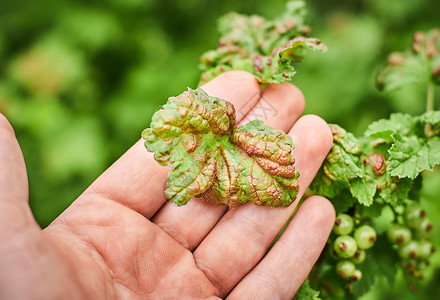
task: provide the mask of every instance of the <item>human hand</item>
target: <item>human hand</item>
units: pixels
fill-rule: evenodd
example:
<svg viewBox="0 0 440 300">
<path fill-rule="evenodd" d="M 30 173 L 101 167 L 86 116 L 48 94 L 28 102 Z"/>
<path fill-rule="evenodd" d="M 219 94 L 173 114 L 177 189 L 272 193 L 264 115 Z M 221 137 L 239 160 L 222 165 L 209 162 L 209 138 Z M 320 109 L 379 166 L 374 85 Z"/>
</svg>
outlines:
<svg viewBox="0 0 440 300">
<path fill-rule="evenodd" d="M 168 170 L 155 162 L 152 154 L 146 151 L 140 140 L 103 174 L 47 228 L 41 230 L 35 221 L 28 205 L 27 177 L 23 158 L 12 128 L 4 117 L 0 116 L 0 299 L 176 299 L 222 298 L 235 299 L 291 299 L 308 274 L 324 246 L 334 222 L 334 209 L 328 201 L 320 197 L 311 197 L 304 202 L 276 244 L 267 252 L 273 241 L 294 210 L 298 200 L 288 208 L 259 207 L 250 203 L 229 210 L 222 206 L 214 206 L 194 198 L 186 206 L 178 207 L 166 200 L 163 192 Z M 237 109 L 237 120 L 249 121 L 267 102 L 278 111 L 275 116 L 264 119 L 266 125 L 289 132 L 295 144 L 295 167 L 301 174 L 299 200 L 315 175 L 332 144 L 332 135 L 326 123 L 316 116 L 301 116 L 304 108 L 304 99 L 298 89 L 289 84 L 268 86 L 261 93 L 258 84 L 249 73 L 235 71 L 223 74 L 202 87 L 207 93 L 231 101 Z"/>
</svg>

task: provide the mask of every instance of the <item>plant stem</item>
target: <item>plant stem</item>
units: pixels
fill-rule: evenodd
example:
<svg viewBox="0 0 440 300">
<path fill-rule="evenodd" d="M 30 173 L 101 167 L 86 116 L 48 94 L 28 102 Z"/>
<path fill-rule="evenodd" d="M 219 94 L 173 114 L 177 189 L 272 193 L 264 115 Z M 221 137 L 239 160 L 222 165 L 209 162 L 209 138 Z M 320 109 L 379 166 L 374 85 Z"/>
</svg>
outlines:
<svg viewBox="0 0 440 300">
<path fill-rule="evenodd" d="M 391 209 L 394 214 L 394 220 L 395 220 L 397 221 L 399 214 L 395 209 L 390 203 L 387 203 L 388 205 Z"/>
<path fill-rule="evenodd" d="M 426 108 L 426 112 L 429 112 L 433 110 L 434 108 L 434 86 L 432 82 L 429 82 L 427 86 L 427 91 Z M 431 128 L 432 129 L 430 124 L 426 124 L 425 127 L 425 133 L 427 137 L 431 136 L 432 132 Z"/>
<path fill-rule="evenodd" d="M 432 111 L 434 107 L 434 87 L 433 83 L 429 82 L 427 88 L 427 95 L 426 108 L 426 112 Z"/>
</svg>

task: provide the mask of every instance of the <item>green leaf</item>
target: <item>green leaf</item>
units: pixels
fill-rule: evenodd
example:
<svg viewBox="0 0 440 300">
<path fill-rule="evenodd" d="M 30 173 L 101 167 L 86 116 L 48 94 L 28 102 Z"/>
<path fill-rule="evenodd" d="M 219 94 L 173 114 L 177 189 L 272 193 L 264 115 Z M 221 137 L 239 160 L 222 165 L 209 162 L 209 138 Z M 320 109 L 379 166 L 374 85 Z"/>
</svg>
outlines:
<svg viewBox="0 0 440 300">
<path fill-rule="evenodd" d="M 218 49 L 208 51 L 201 56 L 200 68 L 203 72 L 201 78 L 201 83 L 208 81 L 223 72 L 231 70 L 243 70 L 254 74 L 260 83 L 264 85 L 271 83 L 281 83 L 290 80 L 296 73 L 293 64 L 302 61 L 304 57 L 304 49 L 323 52 L 327 50 L 326 46 L 317 39 L 303 37 L 309 34 L 310 28 L 304 24 L 304 18 L 306 13 L 304 1 L 292 1 L 287 3 L 287 8 L 284 14 L 273 20 L 268 20 L 255 15 L 247 16 L 236 13 L 230 13 L 220 18 L 218 24 L 218 30 L 220 34 L 220 41 Z"/>
<path fill-rule="evenodd" d="M 306 278 L 306 279 L 300 287 L 294 297 L 293 300 L 318 300 L 319 298 L 319 291 L 317 291 L 311 288 L 310 285 L 309 279 Z"/>
<path fill-rule="evenodd" d="M 331 180 L 324 172 L 321 167 L 310 185 L 308 190 L 308 194 L 320 195 L 328 198 L 332 198 L 339 194 L 341 190 L 343 190 L 347 185 L 343 183 Z"/>
<path fill-rule="evenodd" d="M 419 118 L 421 122 L 435 126 L 440 124 L 440 111 L 436 110 L 438 111 L 430 111 L 423 114 Z"/>
<path fill-rule="evenodd" d="M 376 183 L 374 180 L 369 180 L 365 178 L 360 178 L 356 179 L 351 182 L 350 191 L 354 197 L 358 199 L 359 203 L 365 206 L 370 206 L 373 202 L 374 196 L 377 190 Z"/>
<path fill-rule="evenodd" d="M 362 217 L 376 218 L 378 217 L 382 214 L 382 210 L 385 204 L 378 202 L 376 198 L 375 201 L 369 206 L 360 206 L 359 213 Z"/>
<path fill-rule="evenodd" d="M 412 179 L 416 178 L 421 171 L 426 170 L 432 170 L 435 165 L 440 163 L 440 137 L 434 137 L 427 140 L 413 136 L 407 137 L 400 137 L 393 145 L 389 151 L 390 155 L 388 162 L 389 162 L 389 168 L 391 176 L 396 176 L 400 178 L 408 177 L 408 178 Z"/>
<path fill-rule="evenodd" d="M 424 127 L 428 138 L 435 135 L 438 136 L 440 135 L 440 111 L 436 110 L 438 111 L 430 111 L 420 116 L 418 120 L 422 123 L 422 127 Z"/>
<path fill-rule="evenodd" d="M 391 115 L 389 119 L 382 119 L 372 123 L 368 127 L 364 134 L 364 135 L 368 137 L 381 138 L 385 140 L 390 142 L 393 140 L 392 135 L 393 133 L 398 132 L 404 134 L 408 134 L 412 130 L 416 123 L 416 119 L 410 115 L 401 113 L 395 113 Z"/>
<path fill-rule="evenodd" d="M 353 206 L 357 201 L 351 194 L 348 190 L 349 189 L 345 189 L 341 191 L 341 193 L 334 197 L 330 198 L 330 200 L 335 209 L 336 213 L 336 214 L 348 212 L 346 211 Z"/>
<path fill-rule="evenodd" d="M 250 201 L 259 205 L 288 206 L 296 199 L 298 188 L 298 174 L 293 166 L 294 160 L 291 154 L 294 146 L 290 136 L 279 130 L 275 130 L 257 120 L 237 128 L 235 122 L 235 111 L 232 104 L 224 100 L 208 96 L 202 89 L 190 90 L 170 99 L 164 107 L 153 115 L 150 128 L 144 130 L 142 136 L 148 151 L 155 153 L 154 158 L 162 165 L 171 165 L 165 192 L 168 199 L 180 205 L 186 204 L 190 199 L 196 196 L 232 207 Z"/>
</svg>

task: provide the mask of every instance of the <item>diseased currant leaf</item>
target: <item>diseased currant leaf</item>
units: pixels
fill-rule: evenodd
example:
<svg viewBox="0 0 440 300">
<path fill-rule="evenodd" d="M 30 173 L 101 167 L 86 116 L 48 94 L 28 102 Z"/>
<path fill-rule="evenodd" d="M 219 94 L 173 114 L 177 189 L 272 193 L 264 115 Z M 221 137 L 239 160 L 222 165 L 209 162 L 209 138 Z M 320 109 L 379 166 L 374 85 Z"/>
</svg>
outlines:
<svg viewBox="0 0 440 300">
<path fill-rule="evenodd" d="M 422 84 L 433 83 L 440 84 L 440 29 L 435 29 L 426 33 L 418 32 L 414 34 L 411 49 L 403 53 L 394 53 L 389 56 L 387 65 L 379 72 L 375 82 L 380 90 L 391 91 L 411 83 L 424 83 Z"/>
<path fill-rule="evenodd" d="M 389 142 L 391 142 L 393 139 L 391 135 L 396 132 L 403 134 L 407 134 L 414 129 L 416 123 L 416 119 L 412 116 L 407 114 L 399 113 L 395 113 L 390 115 L 390 119 L 382 119 L 377 121 L 370 124 L 364 134 L 364 135 L 368 137 L 381 138 Z"/>
<path fill-rule="evenodd" d="M 333 134 L 333 143 L 332 148 L 310 186 L 308 190 L 309 194 L 318 194 L 332 199 L 333 204 L 339 208 L 343 212 L 352 205 L 355 201 L 348 201 L 349 198 L 353 199 L 349 193 L 337 199 L 337 197 L 341 192 L 350 190 L 351 180 L 364 177 L 364 171 L 361 159 L 362 150 L 359 142 L 352 134 L 347 132 L 342 128 L 337 125 L 331 124 L 330 127 Z"/>
<path fill-rule="evenodd" d="M 347 208 L 354 203 L 349 200 L 350 196 L 365 207 L 375 203 L 375 197 L 381 197 L 384 201 L 393 205 L 397 205 L 407 198 L 412 186 L 412 180 L 405 178 L 400 178 L 391 173 L 393 169 L 389 167 L 389 150 L 400 133 L 411 135 L 422 132 L 415 130 L 417 118 L 401 114 L 395 114 L 390 119 L 394 121 L 402 121 L 395 126 L 390 120 L 382 120 L 371 127 L 369 133 L 388 139 L 387 143 L 382 142 L 364 143 L 364 145 L 352 135 L 337 125 L 330 125 L 333 133 L 334 143 L 331 150 L 308 190 L 309 194 L 318 194 L 330 198 L 334 204 L 339 201 L 342 208 Z M 350 195 L 344 191 L 349 191 Z"/>
<path fill-rule="evenodd" d="M 361 177 L 363 176 L 363 171 L 361 167 L 360 156 L 362 152 L 361 147 L 359 142 L 352 134 L 347 132 L 339 126 L 333 124 L 330 125 L 333 135 L 334 142 L 332 148 L 323 165 L 324 172 L 331 180 L 348 183 L 350 179 Z"/>
<path fill-rule="evenodd" d="M 362 170 L 359 166 L 359 157 L 356 156 L 346 151 L 342 146 L 335 144 L 330 152 L 327 157 L 323 167 L 326 175 L 333 181 L 346 182 L 348 183 L 350 179 L 364 176 L 363 175 Z"/>
<path fill-rule="evenodd" d="M 153 115 L 150 128 L 146 129 L 142 134 L 147 150 L 155 153 L 154 158 L 162 165 L 170 165 L 170 170 L 165 193 L 168 199 L 180 205 L 187 203 L 190 199 L 197 196 L 207 200 L 231 207 L 250 201 L 259 205 L 288 206 L 296 199 L 298 188 L 298 174 L 293 166 L 294 160 L 291 154 L 294 146 L 290 137 L 282 131 L 273 129 L 257 120 L 236 128 L 234 106 L 225 100 L 209 96 L 201 89 L 189 90 L 176 97 L 170 98 L 165 106 Z"/>
<path fill-rule="evenodd" d="M 422 170 L 432 170 L 435 165 L 440 163 L 440 137 L 433 137 L 427 140 L 413 135 L 409 136 L 398 137 L 389 151 L 390 155 L 388 162 L 389 162 L 389 170 L 391 175 L 401 178 L 407 177 L 411 179 L 415 179 Z"/>
<path fill-rule="evenodd" d="M 391 176 L 387 170 L 387 173 L 378 180 L 378 185 L 379 194 L 384 201 L 393 205 L 398 205 L 402 203 L 402 201 L 406 199 L 413 186 L 413 181 L 408 178 L 399 178 L 395 176 Z"/>
<path fill-rule="evenodd" d="M 326 47 L 320 40 L 306 37 L 310 32 L 310 28 L 304 24 L 304 17 L 306 13 L 304 1 L 292 1 L 287 3 L 287 8 L 284 14 L 272 21 L 256 16 L 247 16 L 236 13 L 230 13 L 219 19 L 218 28 L 220 40 L 218 49 L 209 51 L 202 54 L 200 68 L 203 72 L 201 78 L 201 83 L 208 81 L 221 73 L 231 70 L 242 70 L 253 73 L 260 83 L 264 85 L 271 83 L 280 83 L 291 80 L 295 73 L 293 63 L 302 61 L 304 57 L 303 50 L 307 49 L 315 51 L 327 51 Z"/>
</svg>

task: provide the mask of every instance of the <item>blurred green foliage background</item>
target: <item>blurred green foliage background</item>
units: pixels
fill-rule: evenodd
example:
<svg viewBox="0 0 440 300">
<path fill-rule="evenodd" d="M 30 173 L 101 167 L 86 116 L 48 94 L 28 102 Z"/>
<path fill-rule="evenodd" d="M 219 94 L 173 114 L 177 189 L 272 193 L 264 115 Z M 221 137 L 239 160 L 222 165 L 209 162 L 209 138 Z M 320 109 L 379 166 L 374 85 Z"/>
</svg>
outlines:
<svg viewBox="0 0 440 300">
<path fill-rule="evenodd" d="M 148 126 L 151 116 L 167 98 L 178 94 L 188 87 L 196 87 L 199 77 L 198 62 L 202 52 L 217 47 L 216 18 L 229 11 L 273 17 L 281 13 L 285 6 L 285 1 L 278 0 L 266 1 L 140 0 L 74 0 L 51 1 L 47 0 L 0 0 L 0 111 L 8 117 L 15 129 L 27 163 L 30 187 L 30 203 L 38 223 L 44 228 L 62 211 L 102 172 L 140 138 L 141 131 Z M 389 94 L 379 93 L 374 86 L 374 77 L 390 52 L 405 50 L 410 43 L 413 33 L 440 26 L 440 0 L 342 0 L 338 1 L 308 0 L 309 24 L 312 28 L 312 36 L 322 39 L 330 50 L 325 54 L 314 54 L 298 65 L 294 83 L 302 89 L 307 101 L 306 113 L 318 114 L 331 123 L 337 123 L 354 133 L 361 134 L 369 123 L 397 111 L 420 115 L 425 109 L 425 87 L 411 86 Z M 422 194 L 430 217 L 436 223 L 433 240 L 440 240 L 439 172 L 428 175 Z M 373 299 L 414 299 L 422 298 L 407 293 L 397 294 L 384 285 L 380 293 L 372 291 Z M 440 274 L 431 274 L 438 284 Z M 436 91 L 438 102 L 440 91 L 438 87 Z"/>
</svg>

